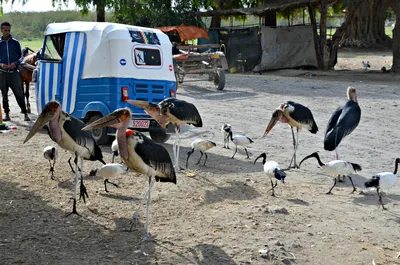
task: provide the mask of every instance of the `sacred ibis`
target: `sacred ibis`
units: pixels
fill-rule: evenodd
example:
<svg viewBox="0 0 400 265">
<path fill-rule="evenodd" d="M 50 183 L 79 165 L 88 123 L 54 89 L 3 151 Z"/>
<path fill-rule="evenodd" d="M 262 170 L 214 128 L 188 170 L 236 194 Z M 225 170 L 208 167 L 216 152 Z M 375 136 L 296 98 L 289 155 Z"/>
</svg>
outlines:
<svg viewBox="0 0 400 265">
<path fill-rule="evenodd" d="M 294 152 L 290 163 L 288 168 L 292 168 L 292 161 L 293 163 L 293 168 L 297 168 L 299 167 L 296 162 L 296 153 L 298 145 L 298 133 L 300 129 L 304 128 L 308 130 L 313 134 L 315 134 L 318 132 L 318 128 L 312 113 L 310 109 L 301 104 L 291 101 L 282 104 L 277 108 L 273 111 L 272 117 L 264 133 L 263 137 L 267 136 L 268 134 L 278 121 L 278 120 L 283 123 L 287 123 L 291 128 L 293 140 Z M 295 127 L 297 131 L 297 142 L 296 140 L 293 128 Z"/>
<path fill-rule="evenodd" d="M 232 129 L 229 133 L 230 140 L 235 144 L 235 151 L 232 157 L 233 159 L 237 151 L 237 147 L 238 145 L 244 147 L 244 151 L 245 150 L 247 155 L 247 159 L 250 159 L 248 152 L 246 147 L 252 143 L 254 143 L 254 141 L 248 137 L 241 135 L 233 135 Z"/>
<path fill-rule="evenodd" d="M 263 164 L 264 171 L 270 179 L 271 183 L 272 196 L 275 196 L 274 189 L 277 185 L 279 179 L 283 184 L 286 177 L 286 173 L 282 170 L 281 170 L 279 165 L 277 162 L 273 161 L 266 161 L 266 153 L 263 153 L 257 157 L 254 162 L 253 165 L 256 163 L 259 158 L 263 158 L 262 162 Z M 275 178 L 276 180 L 275 184 L 273 184 L 273 180 L 271 180 Z"/>
<path fill-rule="evenodd" d="M 43 151 L 44 158 L 49 161 L 50 169 L 49 168 L 49 173 L 51 173 L 51 179 L 54 180 L 54 168 L 56 161 L 58 158 L 58 151 L 56 147 L 54 146 L 46 146 Z"/>
<path fill-rule="evenodd" d="M 107 183 L 114 185 L 115 187 L 119 187 L 118 185 L 114 183 L 109 181 L 108 177 L 115 177 L 127 173 L 127 167 L 118 163 L 109 163 L 111 164 L 106 164 L 101 167 L 96 169 L 92 169 L 89 174 L 89 176 L 98 176 L 103 178 L 104 179 L 104 183 L 105 191 L 108 192 L 107 185 Z"/>
<path fill-rule="evenodd" d="M 190 124 L 196 127 L 202 127 L 202 120 L 200 115 L 197 109 L 194 104 L 171 97 L 165 99 L 157 104 L 145 101 L 137 100 L 127 100 L 127 102 L 131 104 L 141 108 L 149 115 L 158 122 L 161 127 L 164 128 L 170 123 L 174 124 L 175 132 L 175 141 L 173 147 L 173 152 L 175 160 L 175 166 L 176 170 L 179 170 L 179 159 L 180 137 L 179 133 L 181 125 Z"/>
<path fill-rule="evenodd" d="M 118 150 L 118 143 L 116 138 L 112 143 L 111 147 L 113 155 L 112 158 L 112 163 L 114 163 L 114 158 L 118 156 L 119 155 Z"/>
<path fill-rule="evenodd" d="M 348 101 L 344 104 L 337 108 L 330 118 L 326 129 L 324 141 L 324 149 L 328 151 L 336 150 L 336 159 L 340 159 L 339 156 L 338 147 L 343 138 L 351 133 L 358 125 L 360 121 L 361 115 L 361 110 L 358 103 L 357 98 L 356 89 L 350 85 L 347 89 L 347 93 Z"/>
<path fill-rule="evenodd" d="M 195 139 L 191 144 L 192 149 L 187 154 L 186 164 L 186 168 L 188 167 L 188 163 L 189 157 L 193 154 L 195 150 L 199 150 L 201 154 L 201 155 L 196 165 L 199 164 L 204 152 L 205 157 L 204 164 L 203 163 L 204 167 L 206 163 L 208 157 L 206 151 L 216 146 L 216 143 L 212 142 L 212 141 L 200 139 Z"/>
<path fill-rule="evenodd" d="M 158 182 L 171 182 L 176 184 L 176 176 L 173 164 L 167 150 L 162 146 L 139 132 L 128 129 L 132 116 L 132 114 L 129 108 L 123 108 L 116 110 L 110 114 L 97 120 L 83 128 L 83 130 L 89 130 L 109 126 L 117 129 L 116 136 L 118 142 L 119 154 L 121 158 L 129 169 L 140 173 L 148 177 L 148 181 L 149 185 L 142 202 L 147 198 L 146 225 L 146 233 L 144 239 L 147 240 L 151 238 L 148 229 L 149 215 L 151 200 L 151 189 L 154 183 L 153 178 Z M 131 227 L 136 223 L 142 203 L 141 203 L 133 215 L 133 222 Z"/>
<path fill-rule="evenodd" d="M 231 149 L 229 147 L 229 133 L 232 129 L 232 126 L 229 124 L 223 124 L 221 128 L 221 131 L 223 135 L 224 140 L 224 144 L 223 148 Z"/>
<path fill-rule="evenodd" d="M 88 197 L 87 191 L 83 183 L 83 159 L 93 161 L 99 161 L 104 164 L 106 164 L 103 159 L 102 151 L 90 133 L 82 130 L 85 125 L 81 120 L 77 119 L 63 111 L 59 103 L 55 101 L 49 101 L 45 106 L 25 139 L 24 144 L 30 139 L 42 128 L 48 123 L 47 127 L 50 138 L 63 149 L 72 153 L 75 157 L 75 165 L 76 167 L 74 181 L 73 208 L 71 213 L 78 214 L 76 210 L 76 193 L 78 182 L 78 158 L 81 159 L 81 169 L 80 198 L 82 197 L 85 203 L 85 196 Z"/>
<path fill-rule="evenodd" d="M 365 187 L 368 188 L 376 188 L 379 199 L 379 202 L 384 210 L 388 210 L 384 206 L 382 200 L 382 193 L 379 189 L 388 189 L 394 186 L 396 182 L 397 178 L 398 165 L 400 162 L 400 158 L 396 158 L 395 163 L 395 168 L 393 173 L 389 172 L 385 172 L 379 173 L 375 175 L 371 179 L 366 182 L 365 183 Z"/>
<path fill-rule="evenodd" d="M 313 157 L 317 159 L 319 166 L 321 166 L 328 174 L 342 176 L 340 175 L 347 176 L 350 180 L 351 182 L 353 187 L 353 191 L 350 193 L 354 193 L 356 190 L 356 188 L 350 175 L 349 174 L 357 172 L 362 170 L 361 166 L 357 164 L 341 160 L 334 160 L 327 163 L 325 163 L 321 162 L 319 155 L 317 152 L 315 152 L 303 158 L 300 163 L 299 166 L 306 160 Z M 332 194 L 331 192 L 337 183 L 337 179 L 335 176 L 334 180 L 334 184 L 333 185 L 327 193 L 328 194 Z"/>
</svg>

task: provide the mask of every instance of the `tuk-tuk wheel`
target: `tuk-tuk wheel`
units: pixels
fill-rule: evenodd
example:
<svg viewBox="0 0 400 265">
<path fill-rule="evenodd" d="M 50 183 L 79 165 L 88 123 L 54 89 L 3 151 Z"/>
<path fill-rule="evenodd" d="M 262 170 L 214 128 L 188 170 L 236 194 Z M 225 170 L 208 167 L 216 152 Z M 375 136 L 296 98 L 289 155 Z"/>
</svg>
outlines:
<svg viewBox="0 0 400 265">
<path fill-rule="evenodd" d="M 149 133 L 151 138 L 158 143 L 165 143 L 170 138 L 170 134 L 168 134 L 163 130 L 160 130 L 156 131 L 150 131 Z"/>
<path fill-rule="evenodd" d="M 225 73 L 222 71 L 219 70 L 214 73 L 214 85 L 216 86 L 217 90 L 223 90 L 223 89 L 225 85 Z"/>
<path fill-rule="evenodd" d="M 102 145 L 109 143 L 110 137 L 111 136 L 107 135 L 108 128 L 106 127 L 105 127 L 103 128 L 94 129 L 90 131 L 93 138 L 96 140 L 97 144 Z M 92 115 L 86 124 L 89 124 L 101 118 L 102 116 L 102 115 L 97 113 L 93 115 Z"/>
</svg>

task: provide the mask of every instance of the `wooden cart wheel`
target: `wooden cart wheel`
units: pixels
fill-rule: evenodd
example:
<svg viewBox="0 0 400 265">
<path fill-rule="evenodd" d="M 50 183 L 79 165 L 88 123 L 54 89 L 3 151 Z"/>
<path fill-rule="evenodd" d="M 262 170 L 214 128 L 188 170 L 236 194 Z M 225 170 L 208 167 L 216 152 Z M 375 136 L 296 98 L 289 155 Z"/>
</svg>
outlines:
<svg viewBox="0 0 400 265">
<path fill-rule="evenodd" d="M 225 73 L 223 71 L 217 70 L 214 74 L 214 85 L 216 86 L 217 90 L 223 90 L 225 85 Z"/>
</svg>

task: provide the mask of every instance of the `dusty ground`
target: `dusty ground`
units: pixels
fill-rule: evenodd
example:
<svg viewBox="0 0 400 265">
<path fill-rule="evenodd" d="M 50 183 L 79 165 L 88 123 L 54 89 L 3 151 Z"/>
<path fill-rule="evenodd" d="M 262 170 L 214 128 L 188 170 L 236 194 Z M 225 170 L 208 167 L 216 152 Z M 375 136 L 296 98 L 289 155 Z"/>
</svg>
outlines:
<svg viewBox="0 0 400 265">
<path fill-rule="evenodd" d="M 218 146 L 209 151 L 207 167 L 194 165 L 200 154 L 194 153 L 190 161 L 190 170 L 197 172 L 197 177 L 186 177 L 186 171 L 179 173 L 177 185 L 157 183 L 153 188 L 150 229 L 154 242 L 140 243 L 144 233 L 144 210 L 137 230 L 127 232 L 131 215 L 143 194 L 146 183 L 144 177 L 123 176 L 113 179 L 121 188 L 110 187 L 110 193 L 104 192 L 101 178 L 86 177 L 86 185 L 90 196 L 86 203 L 78 201 L 78 210 L 82 216 L 66 216 L 72 205 L 72 175 L 66 162 L 70 155 L 62 152 L 56 167 L 56 181 L 51 180 L 48 174 L 48 164 L 41 155 L 43 147 L 52 143 L 46 134 L 38 134 L 26 144 L 21 144 L 33 122 L 23 122 L 17 106 L 13 109 L 11 125 L 17 125 L 17 130 L 0 135 L 1 149 L 0 206 L 0 264 L 272 264 L 374 264 L 400 264 L 399 254 L 400 184 L 385 193 L 384 200 L 389 210 L 385 211 L 378 207 L 376 192 L 362 189 L 364 181 L 377 172 L 392 171 L 394 159 L 400 157 L 399 148 L 400 140 L 397 126 L 400 100 L 399 77 L 356 69 L 363 59 L 359 56 L 352 59 L 356 71 L 319 72 L 315 71 L 288 70 L 257 75 L 228 75 L 225 91 L 216 91 L 210 82 L 186 82 L 178 94 L 179 98 L 195 103 L 203 118 L 204 128 L 188 128 L 183 136 L 180 161 L 183 165 L 191 142 L 198 137 L 214 140 Z M 350 85 L 356 86 L 363 119 L 357 129 L 341 143 L 341 158 L 363 165 L 363 171 L 353 177 L 360 193 L 352 194 L 350 181 L 339 184 L 331 196 L 325 194 L 332 184 L 332 178 L 324 174 L 314 160 L 307 161 L 301 169 L 289 171 L 285 184 L 278 184 L 275 197 L 271 197 L 269 180 L 262 174 L 262 163 L 253 164 L 254 159 L 262 152 L 267 152 L 268 159 L 275 160 L 285 167 L 289 164 L 292 151 L 291 133 L 287 125 L 280 124 L 265 138 L 261 138 L 273 110 L 282 102 L 294 100 L 311 108 L 320 130 L 315 136 L 306 131 L 300 132 L 299 158 L 318 150 L 323 161 L 334 160 L 334 152 L 323 151 L 323 134 L 331 113 L 346 100 L 345 90 Z M 251 160 L 247 160 L 241 147 L 235 159 L 231 159 L 234 150 L 222 149 L 221 124 L 231 122 L 235 133 L 244 134 L 255 141 L 250 148 Z M 380 55 L 368 55 L 368 60 L 380 62 L 388 58 Z M 111 161 L 110 147 L 102 146 L 106 161 Z M 101 163 L 85 162 L 85 173 Z M 172 153 L 171 141 L 164 145 Z M 339 57 L 339 66 L 343 64 L 346 57 Z M 262 257 L 259 250 L 269 252 Z"/>
</svg>

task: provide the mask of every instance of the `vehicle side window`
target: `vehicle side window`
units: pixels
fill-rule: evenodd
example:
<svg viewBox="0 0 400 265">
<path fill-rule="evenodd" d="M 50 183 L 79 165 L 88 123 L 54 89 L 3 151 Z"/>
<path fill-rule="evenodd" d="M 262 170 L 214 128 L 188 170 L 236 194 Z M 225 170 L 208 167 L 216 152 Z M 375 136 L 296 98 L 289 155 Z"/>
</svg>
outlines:
<svg viewBox="0 0 400 265">
<path fill-rule="evenodd" d="M 134 56 L 135 56 L 134 60 L 136 65 L 141 66 L 161 66 L 161 57 L 160 50 L 156 48 L 146 48 L 138 47 L 134 49 Z"/>
<path fill-rule="evenodd" d="M 46 61 L 62 61 L 62 60 L 64 49 L 66 32 L 61 34 L 58 34 L 47 36 L 45 41 L 45 49 L 44 54 L 42 59 Z"/>
</svg>

